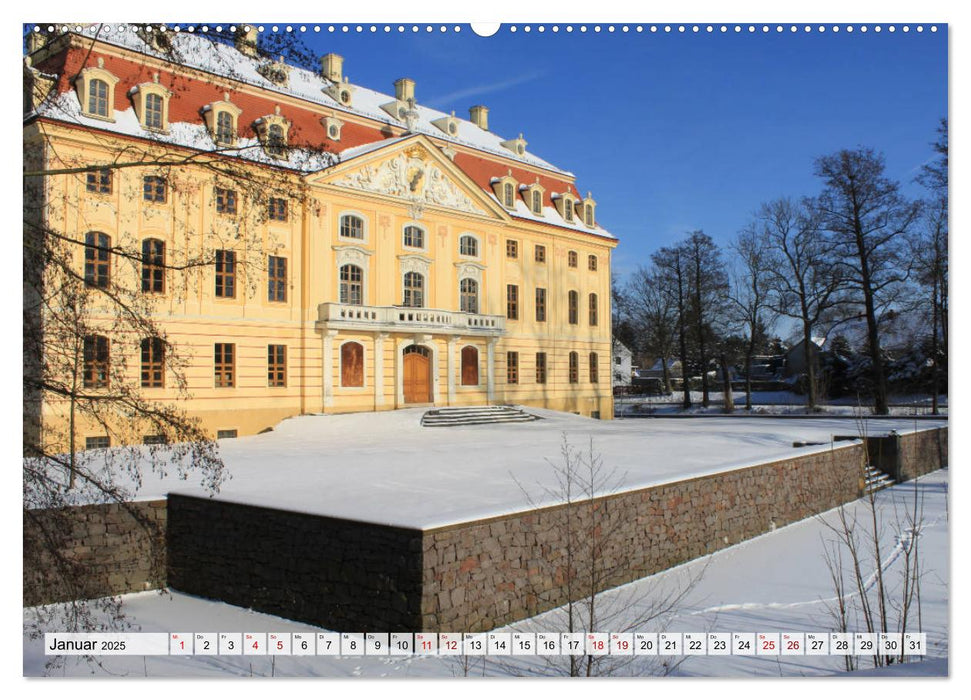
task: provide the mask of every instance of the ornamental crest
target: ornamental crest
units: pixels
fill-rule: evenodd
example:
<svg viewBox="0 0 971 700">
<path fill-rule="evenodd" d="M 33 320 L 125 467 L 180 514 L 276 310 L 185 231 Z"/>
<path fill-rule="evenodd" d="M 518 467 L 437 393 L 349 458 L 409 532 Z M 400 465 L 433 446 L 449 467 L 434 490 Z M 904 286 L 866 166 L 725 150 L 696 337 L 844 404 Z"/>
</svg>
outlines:
<svg viewBox="0 0 971 700">
<path fill-rule="evenodd" d="M 463 192 L 435 163 L 428 160 L 425 150 L 415 148 L 404 154 L 400 154 L 377 165 L 367 165 L 334 181 L 334 185 L 407 199 L 412 203 L 437 206 L 477 214 L 486 215 L 485 211 Z"/>
</svg>

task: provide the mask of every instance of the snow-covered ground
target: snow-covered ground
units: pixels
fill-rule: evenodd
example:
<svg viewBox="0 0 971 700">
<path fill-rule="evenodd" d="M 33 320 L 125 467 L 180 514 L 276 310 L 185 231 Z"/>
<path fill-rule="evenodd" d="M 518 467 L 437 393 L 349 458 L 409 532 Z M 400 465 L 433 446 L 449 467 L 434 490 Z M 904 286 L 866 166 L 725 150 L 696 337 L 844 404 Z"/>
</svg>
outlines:
<svg viewBox="0 0 971 700">
<path fill-rule="evenodd" d="M 690 413 L 695 414 L 721 414 L 723 409 L 723 391 L 710 391 L 709 396 L 711 405 L 707 408 L 701 406 L 703 394 L 699 391 L 690 391 L 692 407 L 686 411 L 681 409 L 682 392 L 665 395 L 624 396 L 615 398 L 615 409 L 618 415 L 657 415 Z M 752 391 L 753 407 L 751 413 L 762 415 L 807 414 L 806 396 L 789 391 Z M 856 397 L 843 397 L 838 399 L 825 399 L 817 408 L 816 414 L 840 416 L 858 416 L 869 415 L 872 411 L 872 404 L 862 403 Z M 926 395 L 891 396 L 890 414 L 894 416 L 929 416 L 932 408 L 932 398 Z M 745 391 L 732 391 L 736 415 L 745 415 Z M 939 413 L 946 416 L 948 412 L 948 398 L 942 394 L 939 398 Z"/>
<path fill-rule="evenodd" d="M 550 462 L 558 463 L 564 434 L 573 447 L 587 450 L 589 443 L 623 482 L 618 490 L 633 489 L 728 470 L 793 455 L 829 449 L 833 435 L 856 435 L 861 426 L 849 419 L 698 418 L 662 420 L 601 421 L 558 412 L 529 408 L 544 419 L 528 423 L 447 427 L 421 427 L 422 408 L 390 412 L 298 417 L 282 421 L 272 433 L 221 441 L 221 452 L 231 477 L 216 497 L 222 500 L 351 519 L 424 529 L 523 510 L 530 506 L 554 502 L 544 489 L 556 489 Z M 207 496 L 203 489 L 171 477 L 161 481 L 148 476 L 139 493 L 140 498 L 157 497 L 169 492 Z M 946 424 L 902 419 L 871 421 L 862 427 L 870 433 L 903 432 Z M 793 449 L 795 441 L 820 444 Z"/>
<path fill-rule="evenodd" d="M 637 631 L 724 632 L 827 632 L 835 629 L 830 609 L 834 596 L 829 573 L 823 559 L 824 546 L 835 537 L 827 525 L 836 523 L 836 509 L 766 534 L 682 566 L 600 595 L 597 604 L 604 631 L 617 631 L 639 619 L 645 609 L 661 600 L 667 592 L 683 590 L 689 581 L 696 581 L 672 612 L 637 626 Z M 553 675 L 563 670 L 564 657 L 478 659 L 467 669 L 457 657 L 422 656 L 394 658 L 356 657 L 99 657 L 100 666 L 75 658 L 49 671 L 53 676 L 202 677 L 288 676 L 427 678 L 463 676 Z M 948 470 L 942 470 L 877 494 L 876 501 L 881 522 L 881 552 L 890 600 L 898 600 L 903 560 L 894 525 L 898 515 L 912 508 L 915 495 L 922 511 L 920 541 L 922 580 L 920 615 L 928 643 L 927 661 L 879 671 L 882 676 L 938 676 L 948 673 L 949 564 Z M 149 592 L 124 597 L 127 618 L 144 632 L 317 631 L 309 626 L 190 596 Z M 844 669 L 842 656 L 699 656 L 670 659 L 669 673 L 681 676 L 770 677 L 839 674 Z M 563 631 L 562 611 L 553 611 L 504 629 L 508 631 Z M 24 637 L 23 672 L 29 676 L 46 674 L 42 642 Z M 635 663 L 614 669 L 617 675 L 642 675 L 665 670 L 648 657 L 636 657 Z M 847 513 L 870 518 L 864 500 L 847 505 Z M 863 576 L 873 583 L 873 566 L 868 564 Z M 864 670 L 871 663 L 861 657 Z M 864 631 L 854 623 L 852 631 Z"/>
</svg>

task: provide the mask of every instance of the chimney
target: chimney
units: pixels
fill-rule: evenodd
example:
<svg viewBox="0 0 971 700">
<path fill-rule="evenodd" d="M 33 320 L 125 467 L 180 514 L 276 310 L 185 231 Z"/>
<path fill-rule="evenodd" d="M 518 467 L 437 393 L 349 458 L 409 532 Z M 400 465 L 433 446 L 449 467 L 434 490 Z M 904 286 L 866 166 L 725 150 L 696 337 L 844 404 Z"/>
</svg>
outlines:
<svg viewBox="0 0 971 700">
<path fill-rule="evenodd" d="M 482 129 L 488 131 L 488 107 L 481 105 L 477 105 L 469 108 L 470 120 Z"/>
<path fill-rule="evenodd" d="M 407 102 L 410 100 L 414 100 L 414 93 L 415 81 L 408 78 L 400 78 L 394 82 L 396 99 L 403 102 Z"/>
<path fill-rule="evenodd" d="M 47 37 L 43 29 L 39 31 L 31 31 L 27 36 L 27 54 L 32 53 L 43 47 L 47 42 Z"/>
<path fill-rule="evenodd" d="M 237 50 L 249 57 L 258 57 L 257 47 L 258 35 L 259 33 L 257 27 L 250 25 L 242 25 L 237 28 L 237 32 L 234 43 Z"/>
<path fill-rule="evenodd" d="M 344 78 L 343 73 L 343 57 L 335 53 L 329 53 L 321 58 L 322 76 L 336 83 L 342 82 Z"/>
</svg>

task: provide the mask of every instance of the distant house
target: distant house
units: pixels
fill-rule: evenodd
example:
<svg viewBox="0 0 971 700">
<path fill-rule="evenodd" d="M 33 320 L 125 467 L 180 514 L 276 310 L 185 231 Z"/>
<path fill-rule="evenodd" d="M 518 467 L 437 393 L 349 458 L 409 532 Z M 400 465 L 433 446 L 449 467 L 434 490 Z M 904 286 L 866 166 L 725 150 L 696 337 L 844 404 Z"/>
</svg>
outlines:
<svg viewBox="0 0 971 700">
<path fill-rule="evenodd" d="M 612 362 L 611 366 L 612 382 L 612 386 L 629 386 L 631 383 L 633 368 L 632 363 L 633 355 L 632 351 L 619 341 L 614 339 L 612 343 Z"/>
<path fill-rule="evenodd" d="M 786 363 L 785 376 L 791 376 L 800 375 L 805 373 L 807 368 L 805 345 L 804 340 L 799 340 L 786 352 Z M 811 340 L 815 347 L 813 351 L 817 358 L 824 348 L 826 341 L 826 337 L 813 337 Z"/>
<path fill-rule="evenodd" d="M 663 378 L 664 374 L 662 361 L 659 358 L 650 368 L 639 370 L 638 375 L 643 378 Z M 681 364 L 680 360 L 670 359 L 667 362 L 668 376 L 681 378 Z"/>
</svg>

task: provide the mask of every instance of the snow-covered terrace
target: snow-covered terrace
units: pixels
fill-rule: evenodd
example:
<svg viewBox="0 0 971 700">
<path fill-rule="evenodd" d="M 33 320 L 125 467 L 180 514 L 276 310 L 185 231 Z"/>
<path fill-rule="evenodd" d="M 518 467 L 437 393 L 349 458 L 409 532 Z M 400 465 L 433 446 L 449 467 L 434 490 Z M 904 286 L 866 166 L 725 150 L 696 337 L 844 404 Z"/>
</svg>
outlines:
<svg viewBox="0 0 971 700">
<path fill-rule="evenodd" d="M 600 421 L 546 410 L 527 409 L 544 418 L 532 423 L 459 427 L 420 427 L 423 408 L 390 412 L 298 417 L 283 421 L 271 433 L 221 441 L 221 452 L 231 477 L 215 498 L 226 501 L 371 522 L 426 529 L 514 512 L 557 502 L 546 490 L 555 490 L 556 476 L 552 465 L 561 464 L 560 451 L 564 434 L 574 448 L 587 450 L 591 440 L 607 471 L 614 469 L 624 491 L 829 449 L 832 436 L 858 434 L 858 424 L 851 419 L 704 418 Z M 186 481 L 145 479 L 139 498 L 157 497 L 169 492 L 202 496 L 207 492 Z M 901 419 L 870 421 L 866 428 L 872 435 L 944 426 L 946 422 Z M 793 441 L 826 443 L 794 449 Z"/>
</svg>

